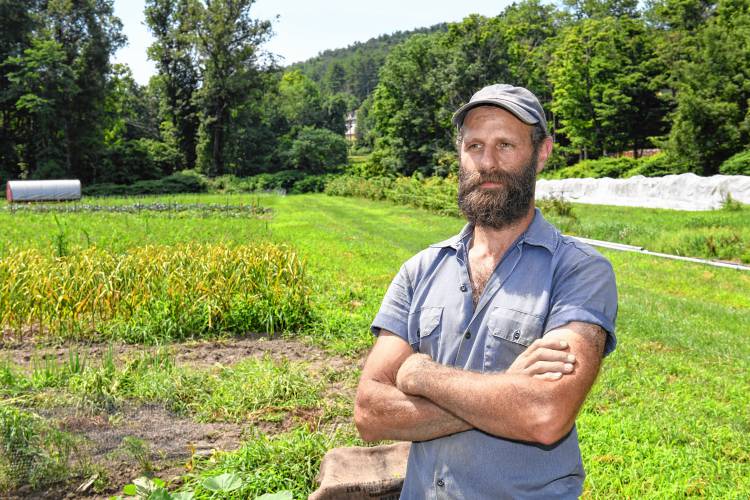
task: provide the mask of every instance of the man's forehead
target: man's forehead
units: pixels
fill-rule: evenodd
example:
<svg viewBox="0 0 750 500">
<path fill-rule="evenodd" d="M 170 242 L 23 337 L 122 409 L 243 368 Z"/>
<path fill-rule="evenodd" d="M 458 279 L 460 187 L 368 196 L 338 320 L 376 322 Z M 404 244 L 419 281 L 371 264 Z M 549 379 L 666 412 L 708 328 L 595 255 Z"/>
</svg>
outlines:
<svg viewBox="0 0 750 500">
<path fill-rule="evenodd" d="M 523 125 L 527 125 L 519 119 L 511 112 L 499 106 L 489 105 L 483 105 L 470 109 L 466 115 L 463 124 L 465 127 L 470 121 L 485 120 L 495 118 L 500 118 L 500 117 L 511 120 Z"/>
<path fill-rule="evenodd" d="M 472 109 L 467 113 L 462 126 L 462 130 L 464 134 L 470 133 L 471 130 L 480 128 L 485 123 L 490 122 L 497 126 L 502 126 L 504 130 L 520 132 L 529 132 L 533 127 L 523 122 L 512 113 L 498 106 L 487 105 L 485 106 L 479 106 Z"/>
</svg>

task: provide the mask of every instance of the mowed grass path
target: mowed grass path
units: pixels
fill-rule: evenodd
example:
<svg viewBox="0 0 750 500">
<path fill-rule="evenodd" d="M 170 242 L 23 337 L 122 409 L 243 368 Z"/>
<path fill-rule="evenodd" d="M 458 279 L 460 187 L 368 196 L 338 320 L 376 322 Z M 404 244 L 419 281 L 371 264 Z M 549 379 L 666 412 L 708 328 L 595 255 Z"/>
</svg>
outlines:
<svg viewBox="0 0 750 500">
<path fill-rule="evenodd" d="M 587 475 L 585 496 L 589 498 L 672 498 L 688 496 L 719 498 L 748 498 L 750 494 L 750 273 L 664 260 L 636 254 L 604 252 L 614 265 L 619 285 L 618 349 L 605 362 L 599 379 L 577 421 Z M 455 234 L 464 224 L 461 220 L 373 201 L 307 195 L 283 197 L 263 196 L 251 198 L 275 210 L 270 220 L 152 215 L 58 215 L 58 225 L 51 214 L 15 216 L 0 214 L 1 227 L 8 228 L 0 238 L 2 248 L 36 245 L 54 252 L 54 235 L 63 232 L 70 247 L 94 244 L 119 249 L 151 243 L 170 243 L 182 241 L 220 241 L 240 243 L 261 239 L 292 244 L 306 259 L 315 284 L 315 300 L 319 313 L 318 323 L 304 334 L 312 341 L 338 353 L 360 354 L 373 342 L 367 329 L 389 282 L 403 261 L 425 246 Z M 187 201 L 238 203 L 251 197 L 191 196 L 178 198 Z M 616 210 L 625 219 L 631 208 Z M 636 218 L 630 223 L 638 231 Z M 610 212 L 601 216 L 613 220 Z"/>
</svg>

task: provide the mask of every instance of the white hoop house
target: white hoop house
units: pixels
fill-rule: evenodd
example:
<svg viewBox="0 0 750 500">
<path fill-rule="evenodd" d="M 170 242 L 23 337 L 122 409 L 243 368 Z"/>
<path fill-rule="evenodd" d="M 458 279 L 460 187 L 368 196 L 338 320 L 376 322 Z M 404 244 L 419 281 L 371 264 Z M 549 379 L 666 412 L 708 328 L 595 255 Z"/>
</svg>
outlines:
<svg viewBox="0 0 750 500">
<path fill-rule="evenodd" d="M 8 181 L 6 187 L 6 197 L 9 202 L 28 201 L 52 201 L 77 200 L 81 198 L 81 184 L 79 180 L 42 180 L 24 181 L 18 180 L 16 181 Z"/>
</svg>

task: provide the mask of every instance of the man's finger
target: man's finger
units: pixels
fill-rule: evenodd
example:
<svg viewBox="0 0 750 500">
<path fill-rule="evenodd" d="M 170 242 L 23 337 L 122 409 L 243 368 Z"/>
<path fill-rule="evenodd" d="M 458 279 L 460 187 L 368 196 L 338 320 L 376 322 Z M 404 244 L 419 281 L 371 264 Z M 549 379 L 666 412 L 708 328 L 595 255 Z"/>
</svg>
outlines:
<svg viewBox="0 0 750 500">
<path fill-rule="evenodd" d="M 527 356 L 528 364 L 539 361 L 554 361 L 571 363 L 575 363 L 576 359 L 574 355 L 566 351 L 550 349 L 548 348 L 540 348 L 531 353 Z"/>
<path fill-rule="evenodd" d="M 561 379 L 563 376 L 563 374 L 558 372 L 546 372 L 548 373 L 537 374 L 533 375 L 533 378 L 552 381 Z"/>
<path fill-rule="evenodd" d="M 534 375 L 552 372 L 566 374 L 574 372 L 574 364 L 563 362 L 554 362 L 540 361 L 531 365 L 524 370 L 524 373 L 530 375 Z"/>
<path fill-rule="evenodd" d="M 563 350 L 569 347 L 567 341 L 557 338 L 543 337 L 535 340 L 527 349 L 527 351 L 542 348 L 557 350 Z"/>
</svg>

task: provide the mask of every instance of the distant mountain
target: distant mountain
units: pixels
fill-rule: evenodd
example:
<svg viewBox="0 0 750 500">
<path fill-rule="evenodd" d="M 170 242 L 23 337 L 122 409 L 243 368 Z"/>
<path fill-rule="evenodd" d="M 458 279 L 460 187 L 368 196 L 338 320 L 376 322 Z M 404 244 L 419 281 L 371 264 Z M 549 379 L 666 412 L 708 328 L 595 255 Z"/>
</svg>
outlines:
<svg viewBox="0 0 750 500">
<path fill-rule="evenodd" d="M 417 29 L 409 31 L 401 31 L 372 38 L 364 42 L 357 42 L 345 48 L 331 49 L 324 51 L 317 56 L 302 62 L 291 64 L 288 69 L 299 69 L 306 75 L 318 83 L 323 90 L 330 93 L 346 92 L 354 96 L 358 105 L 373 91 L 378 81 L 378 73 L 390 50 L 414 34 L 447 31 L 447 23 L 441 23 L 430 27 Z"/>
</svg>

